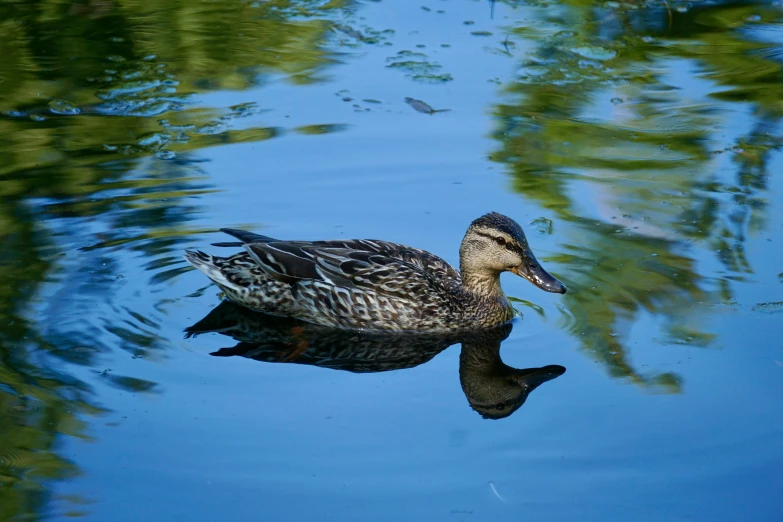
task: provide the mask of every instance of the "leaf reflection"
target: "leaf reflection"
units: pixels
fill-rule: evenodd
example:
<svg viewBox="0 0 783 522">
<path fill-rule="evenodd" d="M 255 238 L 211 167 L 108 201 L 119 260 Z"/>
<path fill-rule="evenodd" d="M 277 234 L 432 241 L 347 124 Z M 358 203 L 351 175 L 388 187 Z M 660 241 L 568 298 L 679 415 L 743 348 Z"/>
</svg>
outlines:
<svg viewBox="0 0 783 522">
<path fill-rule="evenodd" d="M 510 28 L 516 39 L 532 41 L 535 51 L 521 63 L 516 79 L 505 87 L 507 101 L 495 107 L 497 150 L 491 158 L 506 165 L 516 190 L 569 225 L 557 225 L 565 253 L 552 259 L 563 264 L 562 274 L 569 274 L 569 293 L 564 296 L 563 325 L 595 357 L 606 364 L 611 374 L 654 389 L 679 392 L 681 379 L 674 373 L 646 375 L 633 366 L 627 343 L 629 327 L 644 313 L 660 319 L 666 332 L 661 342 L 708 347 L 714 335 L 701 328 L 699 318 L 711 303 L 732 301 L 732 282 L 753 271 L 743 247 L 747 234 L 764 226 L 769 154 L 782 146 L 777 133 L 780 123 L 783 67 L 775 57 L 779 48 L 764 39 L 752 20 L 780 21 L 780 12 L 760 3 L 694 5 L 691 9 L 672 11 L 662 5 L 639 9 L 629 5 L 572 0 L 559 5 L 549 3 L 535 11 L 539 23 Z M 700 261 L 714 255 L 724 269 L 709 273 Z M 747 128 L 736 132 L 733 122 L 742 114 L 750 119 Z M 746 108 L 726 102 L 744 100 Z"/>
<path fill-rule="evenodd" d="M 263 122 L 267 108 L 248 103 L 209 108 L 199 96 L 214 90 L 242 90 L 262 84 L 273 75 L 301 85 L 318 81 L 324 68 L 336 61 L 332 15 L 344 16 L 347 3 L 298 0 L 203 2 L 196 0 L 165 4 L 143 0 L 41 2 L 0 2 L 0 183 L 0 281 L 0 377 L 0 520 L 84 514 L 86 500 L 78 496 L 57 498 L 49 491 L 52 482 L 79 475 L 78 467 L 62 454 L 64 436 L 85 439 L 91 417 L 107 413 L 97 402 L 94 386 L 107 384 L 129 392 L 155 393 L 159 385 L 134 375 L 116 375 L 101 368 L 94 384 L 74 377 L 73 366 L 98 366 L 106 355 L 122 349 L 135 358 L 159 358 L 170 342 L 160 337 L 160 324 L 171 302 L 163 298 L 153 303 L 154 313 L 135 311 L 122 304 L 138 265 L 150 275 L 143 284 L 159 288 L 183 269 L 179 251 L 189 236 L 203 232 L 191 223 L 200 210 L 199 198 L 215 190 L 202 171 L 195 151 L 215 145 L 271 140 L 284 131 Z M 362 27 L 363 45 L 386 38 L 389 34 Z M 335 123 L 313 122 L 321 133 L 341 130 Z M 111 324 L 101 310 L 111 310 Z"/>
</svg>

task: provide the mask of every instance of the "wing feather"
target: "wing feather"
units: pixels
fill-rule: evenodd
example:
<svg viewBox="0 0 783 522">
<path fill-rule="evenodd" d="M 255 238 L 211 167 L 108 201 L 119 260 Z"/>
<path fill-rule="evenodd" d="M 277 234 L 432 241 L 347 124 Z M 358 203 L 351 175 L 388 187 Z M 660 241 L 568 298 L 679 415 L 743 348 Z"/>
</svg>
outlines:
<svg viewBox="0 0 783 522">
<path fill-rule="evenodd" d="M 337 240 L 313 242 L 291 241 L 253 242 L 244 245 L 247 251 L 267 275 L 280 281 L 291 283 L 307 280 L 321 281 L 340 287 L 372 290 L 385 295 L 403 298 L 421 292 L 425 295 L 433 290 L 440 291 L 447 290 L 452 282 L 460 280 L 458 272 L 440 258 L 424 251 L 392 243 L 373 240 Z"/>
</svg>

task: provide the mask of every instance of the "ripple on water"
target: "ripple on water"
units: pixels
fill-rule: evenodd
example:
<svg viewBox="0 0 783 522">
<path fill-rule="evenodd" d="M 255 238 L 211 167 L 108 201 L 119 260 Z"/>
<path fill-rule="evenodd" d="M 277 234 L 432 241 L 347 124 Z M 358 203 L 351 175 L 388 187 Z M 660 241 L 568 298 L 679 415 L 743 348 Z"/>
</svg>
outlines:
<svg viewBox="0 0 783 522">
<path fill-rule="evenodd" d="M 28 450 L 22 450 L 14 448 L 0 450 L 0 474 L 17 471 L 22 471 L 30 468 L 33 462 L 33 453 Z"/>
<path fill-rule="evenodd" d="M 22 397 L 10 402 L 0 405 L 0 410 L 3 414 L 16 417 L 23 417 L 38 412 L 40 409 L 40 404 L 36 401 L 23 397 Z"/>
<path fill-rule="evenodd" d="M 578 318 L 570 309 L 561 305 L 556 305 L 557 310 L 560 312 L 561 316 L 559 319 L 559 323 L 562 329 L 568 332 L 575 333 L 580 332 L 585 329 L 586 324 L 583 319 Z"/>
</svg>

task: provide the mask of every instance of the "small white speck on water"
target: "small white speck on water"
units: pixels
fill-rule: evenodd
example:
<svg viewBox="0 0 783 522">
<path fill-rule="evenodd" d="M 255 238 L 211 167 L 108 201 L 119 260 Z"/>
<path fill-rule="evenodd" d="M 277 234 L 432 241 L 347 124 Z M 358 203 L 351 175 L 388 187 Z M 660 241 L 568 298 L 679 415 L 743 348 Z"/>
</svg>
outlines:
<svg viewBox="0 0 783 522">
<path fill-rule="evenodd" d="M 504 503 L 508 503 L 507 502 L 498 492 L 495 486 L 493 481 L 489 481 L 489 485 L 492 491 L 499 500 Z"/>
</svg>

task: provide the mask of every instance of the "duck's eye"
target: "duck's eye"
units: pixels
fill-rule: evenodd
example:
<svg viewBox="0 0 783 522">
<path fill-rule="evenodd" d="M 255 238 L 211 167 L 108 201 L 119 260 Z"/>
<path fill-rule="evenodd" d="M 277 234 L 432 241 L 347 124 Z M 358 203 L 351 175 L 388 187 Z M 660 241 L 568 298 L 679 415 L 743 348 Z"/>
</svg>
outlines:
<svg viewBox="0 0 783 522">
<path fill-rule="evenodd" d="M 495 238 L 496 243 L 500 246 L 504 246 L 506 244 L 506 240 L 502 237 L 499 236 Z"/>
</svg>

